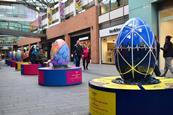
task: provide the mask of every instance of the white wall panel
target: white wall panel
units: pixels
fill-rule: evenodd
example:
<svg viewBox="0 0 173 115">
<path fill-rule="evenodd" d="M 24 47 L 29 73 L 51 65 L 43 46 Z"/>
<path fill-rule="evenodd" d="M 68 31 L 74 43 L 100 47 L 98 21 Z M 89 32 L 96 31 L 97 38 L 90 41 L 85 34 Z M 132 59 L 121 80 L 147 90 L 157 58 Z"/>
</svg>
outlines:
<svg viewBox="0 0 173 115">
<path fill-rule="evenodd" d="M 110 20 L 123 16 L 123 7 L 118 9 L 117 9 L 110 12 Z"/>
<path fill-rule="evenodd" d="M 100 16 L 99 17 L 99 24 L 105 22 L 109 20 L 109 13 L 105 13 L 107 14 L 104 14 Z"/>
</svg>

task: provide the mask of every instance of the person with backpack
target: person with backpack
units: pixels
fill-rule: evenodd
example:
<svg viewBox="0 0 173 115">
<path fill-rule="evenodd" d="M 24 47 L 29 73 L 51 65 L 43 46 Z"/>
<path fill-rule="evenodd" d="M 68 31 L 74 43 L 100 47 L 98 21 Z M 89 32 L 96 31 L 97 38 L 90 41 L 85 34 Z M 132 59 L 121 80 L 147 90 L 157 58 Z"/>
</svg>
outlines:
<svg viewBox="0 0 173 115">
<path fill-rule="evenodd" d="M 171 64 L 173 57 L 173 43 L 171 41 L 172 36 L 168 35 L 167 35 L 165 39 L 165 43 L 163 48 L 161 48 L 163 51 L 163 56 L 165 60 L 165 63 L 164 72 L 161 76 L 161 77 L 166 76 L 167 71 L 170 70 L 170 71 L 173 75 L 173 69 L 171 65 Z"/>
</svg>

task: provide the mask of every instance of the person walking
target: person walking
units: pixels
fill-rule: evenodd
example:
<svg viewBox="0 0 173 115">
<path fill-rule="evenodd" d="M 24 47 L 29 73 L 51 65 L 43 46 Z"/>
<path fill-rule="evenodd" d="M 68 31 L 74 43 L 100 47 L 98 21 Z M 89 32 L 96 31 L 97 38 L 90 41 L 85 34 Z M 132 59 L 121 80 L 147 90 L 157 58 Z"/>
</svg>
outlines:
<svg viewBox="0 0 173 115">
<path fill-rule="evenodd" d="M 90 49 L 86 46 L 88 45 L 84 44 L 83 51 L 82 59 L 83 61 L 83 66 L 84 70 L 87 69 L 88 71 L 88 66 L 90 62 Z"/>
<path fill-rule="evenodd" d="M 170 71 L 173 75 L 173 69 L 171 65 L 171 62 L 173 58 L 173 43 L 170 41 L 172 37 L 173 36 L 167 35 L 165 39 L 165 43 L 163 48 L 161 48 L 163 51 L 163 56 L 165 60 L 164 72 L 161 76 L 161 77 L 166 76 L 167 71 L 170 70 Z"/>
<path fill-rule="evenodd" d="M 80 62 L 83 51 L 83 49 L 80 43 L 80 40 L 78 40 L 75 45 L 74 48 L 74 53 L 75 65 L 76 67 L 80 67 Z"/>
<path fill-rule="evenodd" d="M 157 48 L 156 46 L 157 50 L 156 51 L 156 58 L 157 62 L 156 60 L 156 65 L 154 69 L 154 72 L 156 76 L 160 76 L 161 74 L 159 66 L 159 62 L 160 50 L 160 44 L 157 37 L 155 36 Z"/>
</svg>

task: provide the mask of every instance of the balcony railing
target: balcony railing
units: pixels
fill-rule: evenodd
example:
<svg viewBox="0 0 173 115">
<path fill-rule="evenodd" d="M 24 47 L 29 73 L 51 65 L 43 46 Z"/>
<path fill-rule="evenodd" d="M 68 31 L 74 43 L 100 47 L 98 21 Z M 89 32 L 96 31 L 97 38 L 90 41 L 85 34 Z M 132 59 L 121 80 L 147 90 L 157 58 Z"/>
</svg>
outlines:
<svg viewBox="0 0 173 115">
<path fill-rule="evenodd" d="M 0 29 L 7 29 L 19 31 L 24 32 L 30 32 L 36 29 L 38 28 L 30 25 L 26 25 L 21 23 L 9 21 L 0 20 Z"/>
</svg>

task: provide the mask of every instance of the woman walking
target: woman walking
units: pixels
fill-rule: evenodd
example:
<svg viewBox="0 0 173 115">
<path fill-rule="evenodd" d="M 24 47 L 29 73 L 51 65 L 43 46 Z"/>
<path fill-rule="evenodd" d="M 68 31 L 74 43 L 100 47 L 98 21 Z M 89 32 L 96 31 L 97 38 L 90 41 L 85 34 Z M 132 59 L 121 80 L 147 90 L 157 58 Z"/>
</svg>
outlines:
<svg viewBox="0 0 173 115">
<path fill-rule="evenodd" d="M 84 44 L 83 47 L 83 56 L 82 54 L 83 66 L 84 70 L 87 69 L 88 71 L 88 66 L 90 62 L 90 49 L 88 48 L 86 44 Z"/>
</svg>

